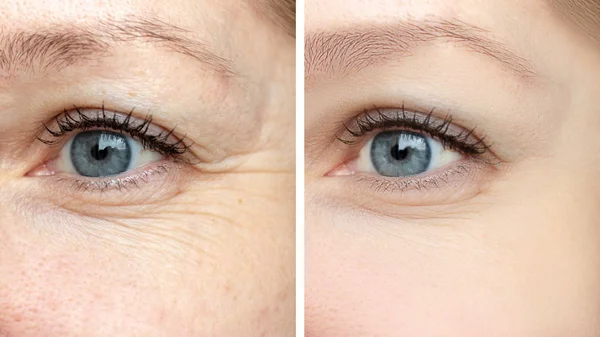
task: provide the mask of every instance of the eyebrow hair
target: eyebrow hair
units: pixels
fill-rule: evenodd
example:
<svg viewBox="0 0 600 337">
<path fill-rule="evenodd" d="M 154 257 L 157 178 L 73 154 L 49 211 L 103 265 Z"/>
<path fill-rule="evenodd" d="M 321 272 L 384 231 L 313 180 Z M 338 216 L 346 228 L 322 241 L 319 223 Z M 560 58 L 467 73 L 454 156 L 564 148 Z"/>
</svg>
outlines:
<svg viewBox="0 0 600 337">
<path fill-rule="evenodd" d="M 415 48 L 421 45 L 438 41 L 451 43 L 477 53 L 491 57 L 507 68 L 521 77 L 535 77 L 536 73 L 533 67 L 528 61 L 509 50 L 503 43 L 493 40 L 486 36 L 485 30 L 457 20 L 452 22 L 443 20 L 413 21 L 408 20 L 393 25 L 379 26 L 366 26 L 341 30 L 333 33 L 319 32 L 307 35 L 305 42 L 305 75 L 307 79 L 317 73 L 328 73 L 357 71 L 381 62 L 390 60 L 397 56 L 409 56 Z"/>
<path fill-rule="evenodd" d="M 99 21 L 90 26 L 57 25 L 47 29 L 39 29 L 34 31 L 0 32 L 0 70 L 8 72 L 23 71 L 30 73 L 38 71 L 45 72 L 50 69 L 61 70 L 80 61 L 110 55 L 110 47 L 120 43 L 143 42 L 152 44 L 180 54 L 186 55 L 206 65 L 214 71 L 224 76 L 233 76 L 235 72 L 230 61 L 210 50 L 205 42 L 192 39 L 186 36 L 189 31 L 157 19 L 150 20 L 134 17 L 127 20 L 118 20 Z"/>
</svg>

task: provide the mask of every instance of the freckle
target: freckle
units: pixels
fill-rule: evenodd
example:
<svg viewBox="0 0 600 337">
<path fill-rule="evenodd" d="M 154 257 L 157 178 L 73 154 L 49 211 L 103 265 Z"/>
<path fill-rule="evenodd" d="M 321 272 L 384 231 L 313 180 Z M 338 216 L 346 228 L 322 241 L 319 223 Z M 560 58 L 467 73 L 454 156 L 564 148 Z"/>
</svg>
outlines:
<svg viewBox="0 0 600 337">
<path fill-rule="evenodd" d="M 136 97 L 136 94 L 135 93 L 130 91 L 129 94 L 128 92 L 129 97 Z"/>
<path fill-rule="evenodd" d="M 238 199 L 238 204 L 242 204 L 243 202 L 243 200 L 242 199 Z"/>
</svg>

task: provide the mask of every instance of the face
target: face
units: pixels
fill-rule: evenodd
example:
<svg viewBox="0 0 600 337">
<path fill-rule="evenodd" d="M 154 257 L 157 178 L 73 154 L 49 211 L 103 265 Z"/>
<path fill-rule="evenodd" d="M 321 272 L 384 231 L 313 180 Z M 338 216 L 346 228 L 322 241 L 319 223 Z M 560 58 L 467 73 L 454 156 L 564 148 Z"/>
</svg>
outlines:
<svg viewBox="0 0 600 337">
<path fill-rule="evenodd" d="M 269 20 L 259 2 L 185 0 L 175 1 L 58 1 L 14 0 L 0 3 L 0 207 L 0 336 L 249 336 L 289 336 L 294 328 L 294 98 L 294 40 L 283 28 Z"/>
<path fill-rule="evenodd" d="M 600 332 L 600 211 L 600 186 L 598 179 L 600 140 L 596 135 L 600 122 L 598 89 L 600 85 L 600 48 L 542 1 L 331 1 L 311 0 L 306 5 L 306 227 L 307 233 L 306 326 L 307 336 L 594 336 Z"/>
</svg>

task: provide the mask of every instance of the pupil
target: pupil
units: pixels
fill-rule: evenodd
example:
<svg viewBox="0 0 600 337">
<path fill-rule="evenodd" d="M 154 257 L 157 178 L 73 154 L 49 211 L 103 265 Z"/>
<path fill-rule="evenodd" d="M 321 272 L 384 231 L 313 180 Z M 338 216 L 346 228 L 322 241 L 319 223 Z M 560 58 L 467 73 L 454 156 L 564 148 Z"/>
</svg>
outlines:
<svg viewBox="0 0 600 337">
<path fill-rule="evenodd" d="M 100 161 L 103 160 L 108 156 L 109 152 L 109 147 L 107 147 L 104 149 L 100 150 L 98 144 L 97 144 L 93 146 L 91 150 L 91 156 L 95 159 Z"/>
<path fill-rule="evenodd" d="M 391 148 L 391 157 L 399 161 L 404 160 L 408 157 L 410 153 L 410 149 L 409 147 L 402 149 L 400 149 L 398 143 Z"/>
</svg>

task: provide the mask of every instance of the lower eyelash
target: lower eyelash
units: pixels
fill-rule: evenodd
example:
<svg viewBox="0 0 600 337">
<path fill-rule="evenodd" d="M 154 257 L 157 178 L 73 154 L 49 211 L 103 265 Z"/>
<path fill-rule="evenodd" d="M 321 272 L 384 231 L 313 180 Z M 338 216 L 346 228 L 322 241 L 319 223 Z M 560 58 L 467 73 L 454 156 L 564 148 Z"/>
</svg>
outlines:
<svg viewBox="0 0 600 337">
<path fill-rule="evenodd" d="M 126 134 L 139 141 L 142 145 L 144 149 L 153 150 L 165 156 L 174 158 L 184 154 L 192 144 L 186 144 L 184 138 L 174 141 L 172 137 L 175 127 L 167 132 L 162 131 L 157 134 L 150 133 L 149 129 L 152 123 L 152 117 L 149 113 L 142 121 L 137 123 L 131 120 L 135 107 L 124 118 L 119 114 L 115 112 L 107 112 L 102 104 L 101 110 L 94 115 L 90 116 L 81 108 L 74 106 L 74 111 L 69 111 L 65 109 L 62 117 L 56 118 L 56 124 L 57 130 L 52 130 L 47 124 L 42 123 L 44 128 L 50 136 L 56 139 L 44 139 L 38 136 L 38 140 L 47 145 L 55 145 L 59 143 L 64 136 L 76 130 L 80 130 L 84 131 L 97 128 L 116 131 Z M 76 114 L 75 118 L 72 114 Z"/>
<path fill-rule="evenodd" d="M 442 121 L 432 116 L 435 108 L 425 115 L 415 112 L 407 111 L 403 104 L 401 109 L 383 109 L 375 107 L 373 110 L 365 110 L 361 116 L 355 118 L 348 123 L 343 123 L 345 134 L 337 137 L 338 140 L 347 145 L 352 145 L 356 143 L 365 135 L 376 130 L 384 131 L 394 128 L 404 128 L 413 131 L 421 132 L 434 138 L 440 141 L 445 148 L 456 150 L 468 155 L 476 156 L 486 153 L 492 145 L 486 144 L 485 137 L 477 140 L 473 135 L 475 128 L 468 130 L 462 129 L 461 131 L 453 133 L 450 130 L 452 126 L 452 116 L 448 115 Z M 350 137 L 351 139 L 343 137 Z"/>
<path fill-rule="evenodd" d="M 102 193 L 109 190 L 126 191 L 132 188 L 139 188 L 141 183 L 147 183 L 152 176 L 166 174 L 170 168 L 165 165 L 159 165 L 144 171 L 134 176 L 118 178 L 112 178 L 92 179 L 94 180 L 86 179 L 62 178 L 58 180 L 73 184 L 73 186 L 76 192 L 98 192 Z"/>
<path fill-rule="evenodd" d="M 441 188 L 440 186 L 458 178 L 466 176 L 471 172 L 472 168 L 467 165 L 460 165 L 434 176 L 426 177 L 411 177 L 400 180 L 396 179 L 385 179 L 377 176 L 360 177 L 358 182 L 365 182 L 370 183 L 373 190 L 380 192 L 396 193 L 414 189 L 419 191 L 434 188 Z"/>
</svg>

